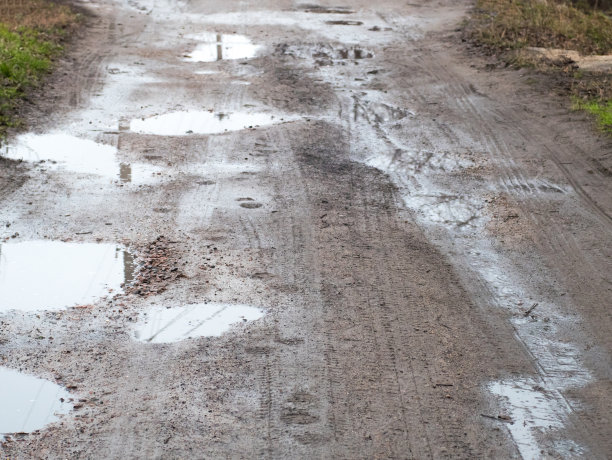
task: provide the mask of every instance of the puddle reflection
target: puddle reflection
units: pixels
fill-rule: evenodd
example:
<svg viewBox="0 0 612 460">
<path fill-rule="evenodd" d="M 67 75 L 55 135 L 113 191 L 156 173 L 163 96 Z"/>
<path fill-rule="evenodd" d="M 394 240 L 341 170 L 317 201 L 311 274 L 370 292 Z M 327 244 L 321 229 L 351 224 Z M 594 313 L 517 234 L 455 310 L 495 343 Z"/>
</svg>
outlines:
<svg viewBox="0 0 612 460">
<path fill-rule="evenodd" d="M 30 241 L 26 242 L 0 244 L 0 311 L 16 310 L 29 311 L 60 309 L 66 307 L 91 303 L 112 291 L 120 293 L 122 283 L 129 283 L 134 279 L 134 259 L 128 252 L 113 244 L 77 243 L 68 243 L 53 241 Z"/>
<path fill-rule="evenodd" d="M 252 58 L 256 56 L 257 52 L 261 47 L 252 43 L 247 37 L 241 35 L 227 34 L 202 33 L 188 37 L 202 42 L 184 59 L 189 62 L 211 62 L 223 60 L 242 59 Z"/>
<path fill-rule="evenodd" d="M 61 169 L 84 174 L 91 174 L 113 179 L 119 178 L 122 182 L 143 183 L 150 181 L 159 170 L 151 166 L 142 164 L 119 164 L 116 158 L 117 151 L 115 147 L 62 133 L 37 135 L 31 133 L 18 136 L 13 144 L 7 146 L 2 155 L 6 158 L 31 162 L 44 161 L 46 169 Z"/>
<path fill-rule="evenodd" d="M 288 120 L 263 113 L 246 113 L 240 112 L 226 113 L 203 111 L 183 111 L 165 114 L 143 119 L 133 119 L 130 124 L 130 130 L 137 133 L 172 136 L 195 134 L 212 134 L 233 131 L 284 122 Z"/>
<path fill-rule="evenodd" d="M 140 341 L 152 343 L 171 343 L 190 338 L 206 336 L 211 337 L 217 337 L 229 330 L 232 324 L 256 320 L 262 317 L 264 313 L 261 309 L 246 305 L 212 303 L 208 304 L 198 304 L 177 308 L 167 308 L 159 307 L 150 309 L 146 314 L 142 315 L 134 330 L 134 337 Z"/>
<path fill-rule="evenodd" d="M 29 432 L 40 429 L 46 425 L 58 420 L 57 415 L 68 413 L 72 407 L 67 401 L 71 396 L 65 389 L 49 381 L 24 374 L 8 368 L 0 367 L 0 439 L 2 434 L 21 432 Z"/>
</svg>

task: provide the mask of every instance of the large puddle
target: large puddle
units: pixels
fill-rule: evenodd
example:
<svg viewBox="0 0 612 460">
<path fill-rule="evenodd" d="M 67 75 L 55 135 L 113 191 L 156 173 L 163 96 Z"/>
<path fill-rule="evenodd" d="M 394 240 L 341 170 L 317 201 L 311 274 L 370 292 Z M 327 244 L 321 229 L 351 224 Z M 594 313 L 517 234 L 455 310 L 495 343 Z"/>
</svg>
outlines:
<svg viewBox="0 0 612 460">
<path fill-rule="evenodd" d="M 192 35 L 188 37 L 202 42 L 192 52 L 188 54 L 185 60 L 191 62 L 210 62 L 223 60 L 242 59 L 254 58 L 261 47 L 253 44 L 247 37 L 241 35 L 229 34 L 201 33 L 203 34 Z"/>
<path fill-rule="evenodd" d="M 29 432 L 40 429 L 46 425 L 58 420 L 57 415 L 68 413 L 72 408 L 68 401 L 70 394 L 61 387 L 49 381 L 23 374 L 11 369 L 0 367 L 0 435 L 10 433 Z"/>
<path fill-rule="evenodd" d="M 262 317 L 264 313 L 261 309 L 252 306 L 235 304 L 208 303 L 210 304 L 196 304 L 178 308 L 165 308 L 161 307 L 153 308 L 143 314 L 134 329 L 134 337 L 140 341 L 152 343 L 169 343 L 197 337 L 217 337 L 228 331 L 233 324 L 256 320 Z"/>
<path fill-rule="evenodd" d="M 113 179 L 118 179 L 122 182 L 144 183 L 153 179 L 158 169 L 142 164 L 129 164 L 119 163 L 116 158 L 117 151 L 115 147 L 62 133 L 53 133 L 40 135 L 30 134 L 19 135 L 13 144 L 7 146 L 3 156 L 10 159 L 32 162 L 44 162 L 44 167 L 51 170 L 62 169 L 83 174 L 90 174 Z"/>
<path fill-rule="evenodd" d="M 240 112 L 226 113 L 203 111 L 180 111 L 151 117 L 131 120 L 130 130 L 137 133 L 170 136 L 174 136 L 194 134 L 213 134 L 239 130 L 280 123 L 289 120 L 265 113 L 246 113 Z"/>
<path fill-rule="evenodd" d="M 30 241 L 24 242 L 0 244 L 0 311 L 16 310 L 29 311 L 59 309 L 70 306 L 89 304 L 112 292 L 121 292 L 122 284 L 132 281 L 134 270 L 133 258 L 128 252 L 113 244 L 77 243 L 68 243 L 52 241 Z"/>
</svg>

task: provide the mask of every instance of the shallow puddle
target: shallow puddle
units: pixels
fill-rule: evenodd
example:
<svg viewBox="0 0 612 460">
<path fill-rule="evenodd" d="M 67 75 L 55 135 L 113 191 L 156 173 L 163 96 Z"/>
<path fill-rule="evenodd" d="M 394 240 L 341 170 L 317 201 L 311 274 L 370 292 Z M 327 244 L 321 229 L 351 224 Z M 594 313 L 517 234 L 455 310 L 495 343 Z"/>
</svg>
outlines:
<svg viewBox="0 0 612 460">
<path fill-rule="evenodd" d="M 135 119 L 131 121 L 130 128 L 134 133 L 173 136 L 196 134 L 212 134 L 258 127 L 282 122 L 287 120 L 269 114 L 261 113 L 245 113 L 241 112 L 225 113 L 202 111 L 185 111 L 165 114 L 143 119 Z"/>
<path fill-rule="evenodd" d="M 13 144 L 7 146 L 2 155 L 6 158 L 31 162 L 44 162 L 44 167 L 51 170 L 62 169 L 83 174 L 91 174 L 113 179 L 118 179 L 123 182 L 145 183 L 151 180 L 159 170 L 148 165 L 119 163 L 116 158 L 117 151 L 115 147 L 80 138 L 63 133 L 37 135 L 32 133 L 18 136 Z"/>
<path fill-rule="evenodd" d="M 240 35 L 228 34 L 203 33 L 187 37 L 191 38 L 204 42 L 196 46 L 195 50 L 188 54 L 185 60 L 189 62 L 211 62 L 223 60 L 242 59 L 254 58 L 261 47 L 252 43 L 247 37 Z"/>
<path fill-rule="evenodd" d="M 503 405 L 509 411 L 508 415 L 511 419 L 507 426 L 518 448 L 522 458 L 527 459 L 534 459 L 541 458 L 541 449 L 539 441 L 542 436 L 564 428 L 570 410 L 566 401 L 557 391 L 544 388 L 547 384 L 531 379 L 519 379 L 492 383 L 487 387 L 491 393 L 503 401 Z M 570 440 L 563 443 L 557 443 L 557 454 L 566 459 L 570 453 L 577 454 L 583 451 L 582 447 Z"/>
<path fill-rule="evenodd" d="M 134 266 L 133 258 L 128 252 L 113 244 L 77 243 L 68 243 L 52 241 L 30 241 L 24 242 L 0 244 L 0 311 L 17 310 L 29 311 L 59 309 L 76 305 L 90 304 L 111 292 L 120 292 L 122 283 L 128 283 L 133 280 Z"/>
<path fill-rule="evenodd" d="M 0 435 L 4 434 L 22 432 L 31 432 L 42 428 L 46 425 L 58 420 L 57 415 L 68 413 L 72 408 L 67 401 L 71 395 L 63 388 L 49 381 L 24 374 L 8 368 L 0 367 Z"/>
<path fill-rule="evenodd" d="M 32 134 L 26 134 L 18 137 L 13 145 L 7 146 L 5 156 L 12 159 L 22 160 L 31 162 L 44 161 L 52 168 L 62 167 L 74 172 L 107 176 L 117 175 L 117 164 L 115 159 L 116 151 L 115 147 L 61 133 L 40 135 Z"/>
<path fill-rule="evenodd" d="M 134 329 L 134 337 L 140 341 L 152 343 L 170 343 L 196 337 L 217 337 L 228 331 L 233 324 L 256 320 L 262 317 L 264 313 L 261 309 L 246 305 L 225 304 L 217 303 L 198 304 L 177 308 L 169 308 L 157 307 L 151 309 L 141 317 Z"/>
</svg>

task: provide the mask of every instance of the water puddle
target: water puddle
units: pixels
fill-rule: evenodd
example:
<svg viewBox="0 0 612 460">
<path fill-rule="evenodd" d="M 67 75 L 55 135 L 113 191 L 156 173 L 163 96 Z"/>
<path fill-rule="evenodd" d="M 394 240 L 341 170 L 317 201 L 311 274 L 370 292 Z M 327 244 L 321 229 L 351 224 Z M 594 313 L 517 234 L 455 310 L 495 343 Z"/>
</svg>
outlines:
<svg viewBox="0 0 612 460">
<path fill-rule="evenodd" d="M 226 113 L 203 111 L 184 111 L 165 114 L 142 119 L 133 119 L 130 124 L 130 130 L 142 134 L 148 134 L 172 136 L 195 134 L 213 134 L 234 131 L 279 123 L 290 120 L 265 113 L 246 113 L 240 112 Z"/>
<path fill-rule="evenodd" d="M 134 274 L 134 264 L 132 256 L 126 251 L 114 244 L 76 243 L 68 243 L 53 241 L 30 241 L 0 244 L 0 311 L 17 310 L 28 311 L 60 309 L 65 307 L 90 304 L 111 292 L 121 292 L 122 284 L 131 282 Z"/>
<path fill-rule="evenodd" d="M 159 307 L 151 309 L 141 317 L 134 330 L 134 337 L 140 341 L 152 343 L 170 343 L 196 337 L 217 337 L 228 331 L 233 324 L 256 320 L 262 317 L 264 313 L 261 309 L 246 305 L 225 304 L 217 303 L 196 304 L 178 308 L 167 308 Z"/>
<path fill-rule="evenodd" d="M 49 381 L 23 374 L 11 369 L 0 367 L 0 435 L 12 433 L 31 432 L 42 428 L 48 424 L 58 420 L 57 415 L 68 413 L 72 408 L 67 401 L 70 397 L 69 393 L 61 387 Z"/>
<path fill-rule="evenodd" d="M 243 59 L 254 58 L 261 46 L 253 44 L 250 39 L 242 35 L 228 34 L 202 33 L 203 34 L 192 35 L 187 37 L 202 42 L 190 53 L 186 56 L 185 60 L 189 62 L 211 62 L 224 60 Z"/>
<path fill-rule="evenodd" d="M 63 133 L 58 133 L 38 135 L 30 133 L 18 136 L 13 144 L 7 146 L 3 156 L 10 159 L 41 163 L 47 169 L 56 170 L 60 169 L 83 174 L 90 174 L 112 179 L 118 179 L 122 182 L 144 183 L 149 181 L 160 171 L 148 165 L 119 163 L 116 158 L 117 149 L 110 145 L 102 144 L 86 139 L 80 138 Z"/>
<path fill-rule="evenodd" d="M 368 43 L 369 47 L 377 44 L 390 43 L 398 38 L 381 18 L 375 12 L 359 11 L 359 20 L 347 20 L 351 11 L 340 7 L 320 8 L 315 7 L 295 11 L 263 10 L 208 14 L 201 18 L 203 22 L 212 26 L 223 25 L 235 27 L 238 23 L 252 26 L 275 26 L 288 28 L 293 31 L 301 29 L 315 34 L 330 40 L 348 44 L 355 44 Z M 410 16 L 396 18 L 398 28 L 415 37 L 421 36 L 421 27 L 425 21 L 421 18 Z M 317 12 L 325 14 L 312 14 Z"/>
<path fill-rule="evenodd" d="M 507 426 L 518 448 L 522 458 L 526 460 L 542 458 L 542 454 L 540 446 L 542 437 L 554 435 L 554 430 L 562 430 L 567 422 L 568 415 L 571 411 L 561 394 L 557 391 L 545 389 L 542 385 L 533 379 L 519 379 L 490 383 L 487 389 L 502 401 L 502 406 L 506 408 L 510 420 Z M 584 448 L 569 440 L 555 443 L 557 453 L 565 458 L 584 453 Z"/>
<path fill-rule="evenodd" d="M 61 133 L 40 135 L 32 134 L 26 134 L 18 137 L 14 145 L 7 146 L 6 153 L 7 158 L 32 162 L 44 161 L 51 168 L 62 167 L 74 172 L 107 176 L 112 176 L 117 174 L 115 157 L 116 151 L 115 147 Z"/>
</svg>

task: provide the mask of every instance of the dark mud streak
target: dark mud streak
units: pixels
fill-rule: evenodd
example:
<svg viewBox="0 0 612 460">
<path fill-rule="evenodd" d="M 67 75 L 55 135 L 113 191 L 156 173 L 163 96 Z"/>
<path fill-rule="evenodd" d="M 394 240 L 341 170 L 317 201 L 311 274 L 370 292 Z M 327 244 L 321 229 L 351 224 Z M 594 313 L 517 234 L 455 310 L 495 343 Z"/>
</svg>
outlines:
<svg viewBox="0 0 612 460">
<path fill-rule="evenodd" d="M 478 411 L 483 409 L 478 388 L 491 374 L 495 374 L 511 356 L 515 356 L 515 369 L 529 368 L 529 359 L 514 340 L 512 327 L 496 327 L 494 318 L 476 309 L 443 257 L 427 242 L 414 222 L 397 221 L 396 189 L 382 173 L 349 161 L 347 147 L 337 140 L 345 135 L 332 125 L 317 122 L 303 138 L 317 140 L 310 143 L 295 140 L 294 149 L 303 175 L 313 181 L 309 198 L 314 214 L 326 215 L 327 226 L 316 231 L 317 247 L 323 248 L 321 272 L 325 330 L 319 332 L 328 338 L 327 354 L 334 403 L 331 408 L 337 440 L 329 446 L 335 454 L 360 457 L 421 458 L 446 456 L 471 458 L 495 454 L 495 448 L 491 442 L 465 426 L 481 426 Z M 453 382 L 452 392 L 434 385 L 440 382 Z M 426 436 L 415 436 L 424 428 Z M 473 363 L 487 363 L 483 368 Z"/>
<path fill-rule="evenodd" d="M 262 59 L 263 74 L 260 80 L 261 84 L 254 83 L 251 88 L 253 95 L 266 104 L 285 112 L 307 114 L 315 114 L 324 113 L 330 106 L 336 98 L 335 94 L 329 84 L 315 81 L 307 70 L 295 68 L 290 57 L 276 57 L 267 57 Z"/>
</svg>

